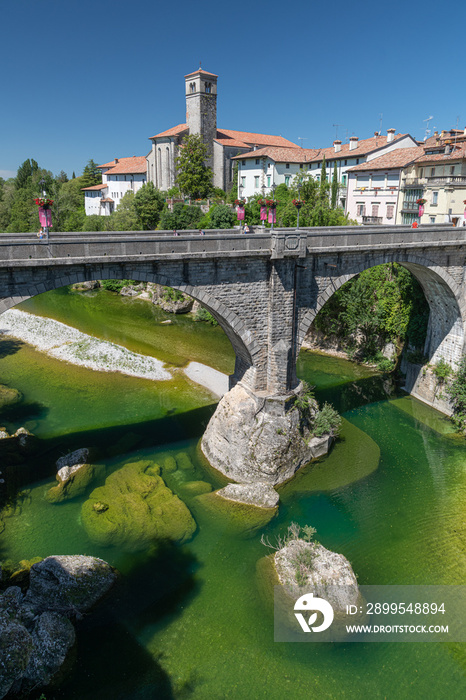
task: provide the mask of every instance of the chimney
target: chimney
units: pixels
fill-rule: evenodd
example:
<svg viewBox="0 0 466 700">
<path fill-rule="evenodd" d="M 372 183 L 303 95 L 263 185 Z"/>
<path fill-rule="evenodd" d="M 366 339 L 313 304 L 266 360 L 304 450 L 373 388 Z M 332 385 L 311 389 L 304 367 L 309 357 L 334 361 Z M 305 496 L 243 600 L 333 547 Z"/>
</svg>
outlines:
<svg viewBox="0 0 466 700">
<path fill-rule="evenodd" d="M 449 155 L 451 152 L 451 147 L 450 143 L 447 143 L 445 146 L 444 153 L 445 155 Z"/>
<path fill-rule="evenodd" d="M 394 139 L 396 130 L 393 128 L 389 128 L 391 129 L 387 129 L 387 143 L 391 143 Z"/>
<path fill-rule="evenodd" d="M 115 161 L 115 165 L 118 164 L 119 160 L 120 159 L 116 158 L 113 160 Z"/>
<path fill-rule="evenodd" d="M 466 135 L 466 126 L 464 129 L 464 133 L 463 131 L 464 135 Z"/>
<path fill-rule="evenodd" d="M 333 142 L 334 148 L 334 152 L 337 153 L 341 151 L 341 142 L 340 140 L 336 140 Z"/>
<path fill-rule="evenodd" d="M 350 151 L 355 150 L 358 146 L 358 137 L 352 136 L 349 140 L 349 149 Z"/>
</svg>

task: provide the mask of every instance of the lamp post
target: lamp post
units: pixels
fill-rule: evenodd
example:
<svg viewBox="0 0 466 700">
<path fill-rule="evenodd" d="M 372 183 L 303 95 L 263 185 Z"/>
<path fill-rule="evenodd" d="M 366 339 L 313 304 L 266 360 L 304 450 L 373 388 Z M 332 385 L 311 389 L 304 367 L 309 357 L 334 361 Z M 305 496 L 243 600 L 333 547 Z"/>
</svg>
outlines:
<svg viewBox="0 0 466 700">
<path fill-rule="evenodd" d="M 42 226 L 42 228 L 46 235 L 46 240 L 49 241 L 49 228 L 51 224 L 51 213 L 47 205 L 42 208 L 42 213 L 39 208 L 40 221 Z M 45 181 L 43 177 L 39 182 L 44 200 L 47 198 L 45 187 Z"/>
<path fill-rule="evenodd" d="M 301 205 L 298 205 L 297 208 L 297 229 L 299 229 L 299 221 L 300 211 Z M 300 191 L 301 189 L 301 183 L 299 183 L 297 184 L 298 196 L 298 200 L 301 201 Z"/>
<path fill-rule="evenodd" d="M 272 215 L 270 219 L 269 220 L 271 223 L 271 230 L 275 229 L 274 228 L 274 223 L 276 216 L 276 206 L 274 198 L 274 193 L 276 188 L 276 184 L 273 182 L 271 186 L 272 196 L 272 200 L 274 203 L 272 207 Z"/>
</svg>

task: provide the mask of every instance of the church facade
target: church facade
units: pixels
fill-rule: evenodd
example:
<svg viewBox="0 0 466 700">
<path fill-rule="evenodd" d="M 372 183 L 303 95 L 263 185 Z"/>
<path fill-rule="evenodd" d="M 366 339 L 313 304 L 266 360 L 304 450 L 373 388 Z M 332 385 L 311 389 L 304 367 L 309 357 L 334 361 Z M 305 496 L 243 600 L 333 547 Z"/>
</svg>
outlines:
<svg viewBox="0 0 466 700">
<path fill-rule="evenodd" d="M 200 69 L 185 76 L 186 116 L 186 123 L 177 125 L 151 137 L 152 145 L 147 158 L 147 180 L 153 182 L 156 188 L 165 191 L 176 185 L 176 160 L 182 140 L 188 134 L 200 134 L 207 148 L 206 164 L 213 170 L 213 185 L 227 191 L 232 187 L 234 156 L 268 146 L 287 148 L 298 148 L 295 144 L 280 136 L 269 135 L 217 128 L 217 84 L 218 76 Z"/>
</svg>

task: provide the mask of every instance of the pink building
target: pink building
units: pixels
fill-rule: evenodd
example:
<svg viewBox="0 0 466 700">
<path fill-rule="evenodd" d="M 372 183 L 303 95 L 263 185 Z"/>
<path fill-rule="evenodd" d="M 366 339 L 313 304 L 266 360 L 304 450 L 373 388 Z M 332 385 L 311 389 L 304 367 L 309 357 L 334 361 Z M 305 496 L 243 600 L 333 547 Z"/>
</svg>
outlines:
<svg viewBox="0 0 466 700">
<path fill-rule="evenodd" d="M 356 220 L 358 224 L 395 224 L 397 212 L 398 195 L 400 188 L 401 170 L 425 152 L 421 146 L 397 149 L 348 169 L 348 183 L 346 211 L 350 219 Z"/>
</svg>

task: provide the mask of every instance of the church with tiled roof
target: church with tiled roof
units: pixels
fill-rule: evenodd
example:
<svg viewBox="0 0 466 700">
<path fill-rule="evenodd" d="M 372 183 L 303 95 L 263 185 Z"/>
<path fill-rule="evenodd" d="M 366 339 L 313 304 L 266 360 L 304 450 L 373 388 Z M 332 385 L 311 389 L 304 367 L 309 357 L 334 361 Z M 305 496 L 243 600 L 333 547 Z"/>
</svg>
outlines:
<svg viewBox="0 0 466 700">
<path fill-rule="evenodd" d="M 234 156 L 264 147 L 273 147 L 283 149 L 297 149 L 295 144 L 280 136 L 253 133 L 235 130 L 217 128 L 217 84 L 218 76 L 200 69 L 185 76 L 186 112 L 186 122 L 170 128 L 150 137 L 152 146 L 147 158 L 147 178 L 160 190 L 167 190 L 174 186 L 176 173 L 175 162 L 183 137 L 189 134 L 201 134 L 207 149 L 206 163 L 214 172 L 213 185 L 227 191 L 232 186 Z"/>
</svg>

